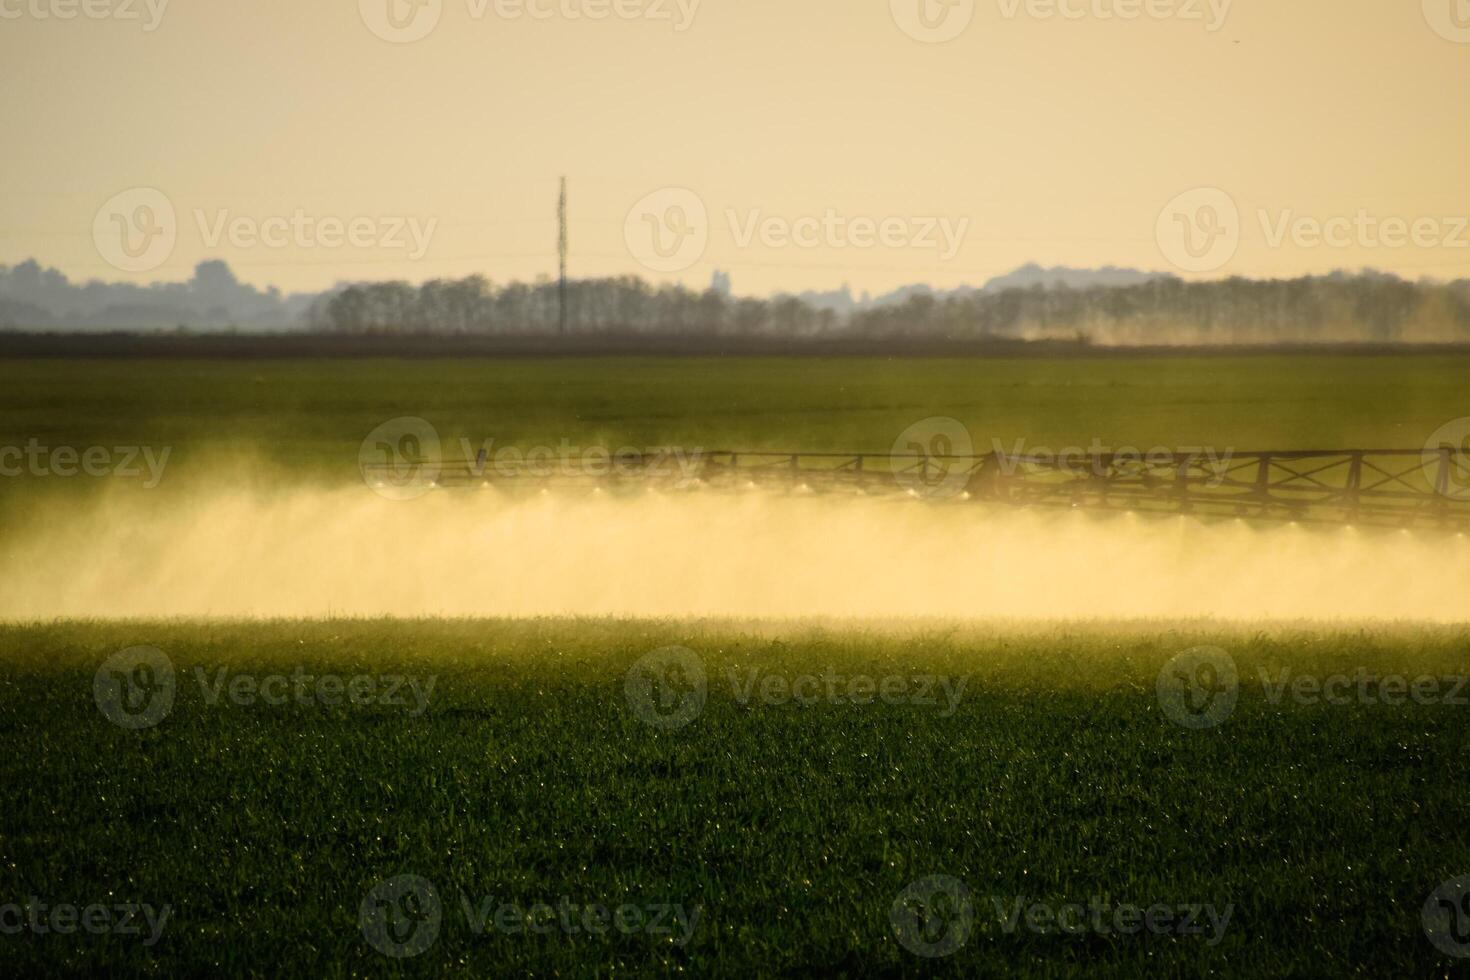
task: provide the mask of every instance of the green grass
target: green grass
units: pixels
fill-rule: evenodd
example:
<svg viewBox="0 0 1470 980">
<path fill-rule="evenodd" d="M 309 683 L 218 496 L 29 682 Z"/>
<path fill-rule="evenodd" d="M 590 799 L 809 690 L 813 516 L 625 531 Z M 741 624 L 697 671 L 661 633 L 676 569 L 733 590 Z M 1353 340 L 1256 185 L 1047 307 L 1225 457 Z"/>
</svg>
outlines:
<svg viewBox="0 0 1470 980">
<path fill-rule="evenodd" d="M 904 626 L 486 620 L 442 622 L 64 623 L 0 629 L 0 782 L 0 901 L 134 901 L 174 907 L 157 947 L 118 937 L 0 935 L 0 969 L 13 976 L 89 970 L 157 976 L 224 972 L 267 976 L 442 975 L 791 974 L 988 975 L 1433 975 L 1452 965 L 1424 937 L 1419 908 L 1438 883 L 1470 871 L 1470 830 L 1465 821 L 1466 706 L 1270 703 L 1257 679 L 1259 672 L 1462 674 L 1470 644 L 1466 628 L 1277 629 L 1269 634 L 1197 624 L 1060 627 Z M 1234 909 L 1224 938 L 1009 934 L 1000 928 L 991 899 L 1086 903 L 1092 896 L 1139 905 L 1205 903 Z M 691 942 L 681 948 L 666 937 L 474 934 L 460 909 L 461 896 L 521 903 L 677 904 L 702 910 Z M 428 710 L 419 717 L 386 706 L 209 705 L 193 670 L 288 674 L 301 665 L 311 674 L 400 674 L 436 679 Z M 914 704 L 741 704 L 726 672 L 753 669 L 789 678 L 805 673 L 969 677 L 954 714 Z M 133 732 L 109 724 L 93 700 L 93 675 L 106 655 L 139 643 L 165 650 L 179 673 L 174 707 L 158 726 Z M 1161 712 L 1154 683 L 1166 660 L 1195 644 L 1217 644 L 1234 656 L 1242 678 L 1239 705 L 1217 729 L 1183 729 Z M 369 946 L 359 929 L 358 906 L 376 882 L 402 873 L 429 879 L 444 899 L 443 931 L 422 956 L 393 961 Z M 977 931 L 953 957 L 921 959 L 895 941 L 889 910 L 908 883 L 938 873 L 962 879 L 975 899 Z M 704 711 L 677 731 L 650 727 L 629 704 L 624 679 L 638 656 L 672 643 L 697 652 L 710 678 Z"/>
<path fill-rule="evenodd" d="M 983 451 L 993 439 L 1059 449 L 1099 440 L 1107 446 L 1229 446 L 1239 450 L 1301 448 L 1418 448 L 1444 422 L 1470 413 L 1464 381 L 1470 373 L 1470 355 L 1379 357 L 1327 355 L 1223 358 L 1013 359 L 627 359 L 406 361 L 306 360 L 292 361 L 0 360 L 0 445 L 19 445 L 33 436 L 50 445 L 144 445 L 173 447 L 172 472 L 181 475 L 214 464 L 211 447 L 248 445 L 286 469 L 351 480 L 362 439 L 379 423 L 406 414 L 428 419 L 448 446 L 494 438 L 497 446 L 586 445 L 886 452 L 909 424 L 932 415 L 951 416 L 964 422 Z"/>
<path fill-rule="evenodd" d="M 1469 706 L 1270 702 L 1257 681 L 1259 667 L 1310 673 L 1464 674 L 1470 630 L 1446 627 L 1301 628 L 1149 624 L 1080 627 L 776 625 L 586 621 L 383 622 L 60 623 L 0 626 L 0 907 L 36 896 L 53 903 L 144 902 L 174 909 L 156 948 L 125 937 L 0 934 L 0 974 L 341 976 L 356 975 L 912 975 L 1434 975 L 1455 966 L 1424 937 L 1419 909 L 1437 884 L 1470 871 L 1470 832 L 1464 819 Z M 939 414 L 963 420 L 980 445 L 1200 445 L 1240 449 L 1417 447 L 1444 421 L 1469 414 L 1470 356 L 1055 359 L 1051 360 L 637 359 L 532 361 L 0 361 L 0 445 L 171 447 L 161 506 L 232 457 L 251 459 L 266 476 L 355 482 L 359 443 L 379 423 L 403 414 L 428 418 L 449 447 L 473 443 L 884 451 L 911 422 Z M 437 687 L 423 716 L 385 707 L 208 705 L 193 669 L 433 676 Z M 702 913 L 687 947 L 656 936 L 475 935 L 460 912 L 461 895 L 522 903 L 679 904 Z M 1086 902 L 1095 896 L 1139 905 L 1209 903 L 1234 909 L 1224 938 L 1005 933 L 990 901 Z M 725 670 L 968 675 L 966 695 L 953 715 L 907 704 L 741 704 L 725 678 Z M 173 711 L 156 727 L 132 732 L 108 723 L 92 698 L 95 671 L 109 653 L 141 643 L 167 651 L 181 681 Z M 1217 729 L 1187 730 L 1164 717 L 1154 687 L 1162 664 L 1200 642 L 1227 648 L 1245 680 L 1235 712 Z M 363 940 L 357 909 L 375 883 L 402 873 L 428 878 L 445 901 L 442 934 L 421 957 L 391 961 Z M 954 957 L 924 960 L 895 941 L 889 910 L 907 884 L 937 874 L 963 880 L 975 901 L 976 933 Z M 711 679 L 706 708 L 688 727 L 663 732 L 631 711 L 623 683 L 637 657 L 672 642 L 698 651 Z M 66 521 L 67 507 L 128 481 L 24 476 L 0 480 L 0 519 Z"/>
</svg>

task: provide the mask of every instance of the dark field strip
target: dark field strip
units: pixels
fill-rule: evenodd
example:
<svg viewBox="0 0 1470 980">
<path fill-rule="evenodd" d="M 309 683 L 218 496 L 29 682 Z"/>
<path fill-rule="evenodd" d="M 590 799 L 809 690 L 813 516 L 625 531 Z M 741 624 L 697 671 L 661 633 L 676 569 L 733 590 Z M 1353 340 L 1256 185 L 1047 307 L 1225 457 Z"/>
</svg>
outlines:
<svg viewBox="0 0 1470 980">
<path fill-rule="evenodd" d="M 302 332 L 209 334 L 168 331 L 137 333 L 92 331 L 64 332 L 27 332 L 0 330 L 0 358 L 223 358 L 238 359 L 399 357 L 403 358 L 648 356 L 659 357 L 723 356 L 1034 357 L 1127 357 L 1142 353 L 1158 356 L 1233 355 L 1333 352 L 1346 355 L 1379 356 L 1413 355 L 1426 352 L 1466 353 L 1470 345 L 1450 343 L 1437 344 L 1371 343 L 1218 344 L 1111 347 L 1076 341 L 987 338 L 955 339 L 936 337 L 823 337 L 715 336 L 674 332 L 603 332 L 565 336 L 538 334 L 397 334 L 347 335 Z"/>
<path fill-rule="evenodd" d="M 719 975 L 1286 975 L 1431 976 L 1455 966 L 1426 936 L 1420 909 L 1439 883 L 1470 872 L 1470 823 L 1466 819 L 1470 711 L 1448 683 L 1433 688 L 1439 700 L 1354 695 L 1340 705 L 1289 694 L 1273 703 L 1259 675 L 1448 677 L 1470 673 L 1470 629 L 1171 626 L 790 625 L 577 621 L 78 623 L 0 627 L 0 903 L 144 904 L 172 909 L 152 947 L 135 935 L 0 934 L 0 973 L 128 975 Z M 1231 910 L 1221 935 L 1007 930 L 997 906 L 1094 900 Z M 477 929 L 464 908 L 559 904 L 697 909 L 687 943 L 653 930 Z M 1156 690 L 1161 668 L 1180 652 L 1204 643 L 1224 649 L 1239 672 L 1238 703 L 1217 727 L 1191 729 L 1169 720 Z M 99 665 L 119 650 L 144 644 L 164 652 L 176 673 L 173 702 L 156 726 L 128 730 L 109 721 L 94 690 Z M 897 938 L 890 913 L 907 885 L 938 874 L 964 882 L 973 903 L 973 931 L 952 956 L 917 956 Z M 443 905 L 433 943 L 411 959 L 385 956 L 363 935 L 361 905 L 379 883 L 407 873 L 431 882 Z M 706 677 L 704 705 L 683 728 L 659 728 L 626 683 L 647 653 L 673 643 L 692 651 Z M 393 676 L 434 683 L 425 708 L 380 702 Z M 926 676 L 965 682 L 954 705 L 920 703 Z M 903 694 L 866 703 L 860 677 L 904 679 Z M 259 692 L 298 674 L 314 678 L 282 704 L 262 703 Z M 373 703 L 351 704 L 345 692 L 359 675 L 374 678 Z M 337 694 L 316 684 L 325 675 L 343 679 Z"/>
<path fill-rule="evenodd" d="M 362 443 L 379 424 L 404 416 L 421 417 L 436 429 L 445 458 L 465 461 L 492 439 L 494 447 L 552 447 L 562 456 L 590 446 L 889 453 L 905 429 L 926 418 L 950 416 L 968 428 L 975 452 L 1061 450 L 1071 447 L 1210 447 L 1218 452 L 1286 449 L 1419 448 L 1445 423 L 1470 414 L 1465 388 L 1470 354 L 1419 352 L 1400 356 L 1360 356 L 1324 353 L 1226 357 L 994 358 L 658 358 L 351 360 L 37 360 L 0 358 L 0 447 L 141 447 L 170 452 L 160 492 L 168 494 L 202 479 L 307 478 L 358 482 Z M 144 480 L 40 477 L 25 473 L 0 480 L 0 502 L 139 486 Z"/>
</svg>

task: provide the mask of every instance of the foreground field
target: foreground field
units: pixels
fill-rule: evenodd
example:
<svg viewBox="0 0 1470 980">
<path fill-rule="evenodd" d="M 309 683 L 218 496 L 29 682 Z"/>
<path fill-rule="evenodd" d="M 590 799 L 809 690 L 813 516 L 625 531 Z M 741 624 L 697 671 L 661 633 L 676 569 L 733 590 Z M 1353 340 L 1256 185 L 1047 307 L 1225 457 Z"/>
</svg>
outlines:
<svg viewBox="0 0 1470 980">
<path fill-rule="evenodd" d="M 1010 534 L 970 512 L 899 503 L 891 515 L 784 500 L 777 521 L 761 499 L 707 513 L 537 500 L 499 509 L 457 494 L 390 502 L 364 486 L 357 467 L 365 436 L 397 416 L 425 418 L 447 446 L 764 448 L 887 452 L 904 429 L 932 415 L 960 419 L 982 451 L 991 445 L 1264 448 L 1418 447 L 1446 421 L 1466 416 L 1467 356 L 1322 356 L 1055 360 L 697 359 L 342 361 L 0 361 L 0 446 L 152 451 L 158 478 L 58 475 L 54 458 L 0 482 L 1 615 L 28 623 L 0 626 L 0 973 L 7 975 L 692 975 L 1424 975 L 1447 974 L 1470 948 L 1470 831 L 1464 822 L 1468 628 L 1384 622 L 1458 617 L 1465 545 L 1447 538 L 1219 528 L 1018 516 Z M 1165 616 L 1201 610 L 1271 623 L 1070 625 L 754 624 L 691 615 L 911 612 Z M 94 616 L 343 611 L 365 614 L 634 611 L 673 619 L 91 620 Z M 1378 626 L 1292 626 L 1278 617 L 1346 609 Z"/>
<path fill-rule="evenodd" d="M 84 971 L 142 975 L 515 975 L 836 973 L 910 975 L 1433 975 L 1454 965 L 1426 934 L 1421 910 L 1439 884 L 1470 872 L 1470 832 L 1463 818 L 1470 731 L 1455 678 L 1466 672 L 1470 630 L 1449 627 L 1232 629 L 1191 623 L 1069 627 L 486 620 L 59 624 L 0 628 L 0 786 L 0 903 L 147 904 L 159 929 L 118 936 L 26 928 L 0 937 L 0 970 L 12 976 Z M 1239 674 L 1232 708 L 1221 653 L 1198 672 L 1181 652 L 1215 645 Z M 1201 685 L 1188 712 L 1161 693 L 1183 669 Z M 1065 934 L 1051 912 L 1092 904 L 1109 910 Z M 1158 909 L 1153 928 L 1118 929 L 1116 908 Z"/>
</svg>

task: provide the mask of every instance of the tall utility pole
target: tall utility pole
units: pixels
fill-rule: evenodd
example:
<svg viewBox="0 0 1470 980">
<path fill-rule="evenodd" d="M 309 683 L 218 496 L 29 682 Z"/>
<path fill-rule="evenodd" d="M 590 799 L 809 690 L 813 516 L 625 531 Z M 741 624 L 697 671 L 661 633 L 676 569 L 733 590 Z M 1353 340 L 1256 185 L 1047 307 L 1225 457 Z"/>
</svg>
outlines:
<svg viewBox="0 0 1470 980">
<path fill-rule="evenodd" d="M 559 278 L 559 333 L 565 334 L 567 327 L 567 265 L 568 243 L 567 210 L 567 194 L 566 179 L 563 175 L 560 184 L 560 194 L 558 206 L 560 277 Z"/>
</svg>

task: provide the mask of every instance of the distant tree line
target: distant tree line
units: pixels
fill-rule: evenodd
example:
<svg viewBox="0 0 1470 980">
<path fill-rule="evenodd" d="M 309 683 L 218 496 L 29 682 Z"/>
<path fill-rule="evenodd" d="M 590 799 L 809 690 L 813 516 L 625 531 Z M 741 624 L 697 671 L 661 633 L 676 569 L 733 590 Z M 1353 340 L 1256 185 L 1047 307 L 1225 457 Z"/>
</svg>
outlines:
<svg viewBox="0 0 1470 980">
<path fill-rule="evenodd" d="M 189 281 L 144 283 L 90 281 L 74 282 L 57 269 L 44 267 L 32 259 L 13 266 L 0 265 L 0 329 L 25 330 L 154 330 L 178 327 L 204 331 L 236 328 L 246 330 L 285 329 L 299 325 L 316 294 L 283 294 L 275 288 L 260 289 L 238 281 L 226 262 L 214 260 L 199 263 Z"/>
<path fill-rule="evenodd" d="M 309 311 L 308 322 L 315 329 L 339 333 L 466 333 L 539 334 L 556 332 L 560 325 L 558 284 L 548 281 L 495 286 L 482 276 L 458 280 L 434 280 L 416 287 L 403 281 L 355 285 L 320 299 Z M 699 292 L 680 286 L 655 286 L 633 276 L 568 282 L 568 331 L 578 333 L 621 332 L 678 334 L 814 336 L 834 332 L 842 327 L 838 315 L 789 297 L 769 300 L 733 297 L 713 290 Z"/>
<path fill-rule="evenodd" d="M 944 296 L 920 293 L 898 303 L 841 315 L 791 297 L 737 298 L 720 291 L 653 285 L 633 276 L 569 282 L 567 331 L 578 334 L 616 333 L 734 337 L 996 340 L 1077 340 L 1108 344 L 1196 344 L 1338 342 L 1470 342 L 1470 284 L 1413 283 L 1381 273 L 1264 280 L 1237 279 L 1196 283 L 1165 276 L 1133 286 L 1038 286 Z M 559 329 L 558 284 L 548 280 L 499 286 L 478 276 L 460 280 L 435 280 L 416 286 L 401 281 L 354 285 L 317 299 L 306 315 L 311 329 L 334 334 L 443 334 L 552 335 Z"/>
<path fill-rule="evenodd" d="M 571 281 L 568 290 L 568 333 L 584 338 L 679 338 L 678 343 L 732 339 L 780 343 L 816 340 L 883 344 L 1012 341 L 1053 341 L 1107 345 L 1207 345 L 1294 343 L 1470 343 L 1470 279 L 1448 284 L 1408 281 L 1375 271 L 1280 280 L 1233 279 L 1197 282 L 1127 270 L 1048 270 L 1030 264 L 979 289 L 963 288 L 944 294 L 909 285 L 877 300 L 854 303 L 846 291 L 758 299 L 730 295 L 728 277 L 717 277 L 711 290 L 652 284 L 633 276 Z M 345 336 L 527 338 L 553 342 L 559 329 L 558 285 L 550 280 L 496 284 L 481 276 L 452 280 L 343 284 L 321 293 L 284 294 L 239 282 L 223 261 L 201 262 L 189 281 L 142 284 L 73 281 L 33 260 L 0 269 L 0 331 L 89 331 L 312 332 L 326 339 Z M 1094 277 L 1069 282 L 1058 275 Z"/>
<path fill-rule="evenodd" d="M 853 317 L 853 329 L 871 336 L 888 336 L 906 331 L 949 337 L 990 337 L 1033 340 L 1074 338 L 1108 344 L 1207 344 L 1303 342 L 1470 342 L 1470 291 L 1464 284 L 1442 285 L 1409 282 L 1390 276 L 1370 274 L 1273 280 L 1233 279 L 1190 283 L 1169 276 L 1138 285 L 1112 287 L 1015 289 L 940 300 L 920 295 L 901 305 L 862 312 Z"/>
</svg>

